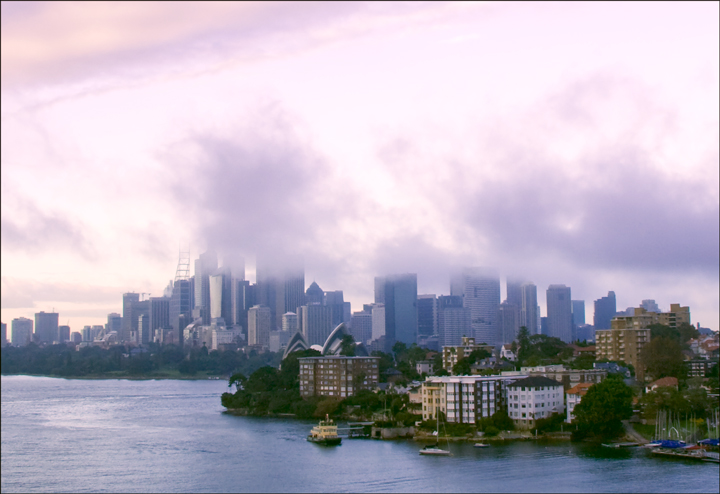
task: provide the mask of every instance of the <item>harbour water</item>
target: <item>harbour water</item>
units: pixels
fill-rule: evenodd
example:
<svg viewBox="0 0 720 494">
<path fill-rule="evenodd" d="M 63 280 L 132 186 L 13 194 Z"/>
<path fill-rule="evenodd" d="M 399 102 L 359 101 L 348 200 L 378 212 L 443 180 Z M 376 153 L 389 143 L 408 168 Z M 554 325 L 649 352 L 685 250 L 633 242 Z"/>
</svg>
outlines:
<svg viewBox="0 0 720 494">
<path fill-rule="evenodd" d="M 313 422 L 279 419 L 238 417 L 222 413 L 219 396 L 228 389 L 225 381 L 186 381 L 70 380 L 23 376 L 3 376 L 1 384 L 2 418 L 1 492 L 301 492 L 305 491 L 388 492 L 719 492 L 718 465 L 656 458 L 639 449 L 616 450 L 566 442 L 515 442 L 480 450 L 468 444 L 450 444 L 453 457 L 427 457 L 417 455 L 422 446 L 410 440 L 384 441 L 365 439 L 344 440 L 340 447 L 322 447 L 304 440 Z"/>
</svg>

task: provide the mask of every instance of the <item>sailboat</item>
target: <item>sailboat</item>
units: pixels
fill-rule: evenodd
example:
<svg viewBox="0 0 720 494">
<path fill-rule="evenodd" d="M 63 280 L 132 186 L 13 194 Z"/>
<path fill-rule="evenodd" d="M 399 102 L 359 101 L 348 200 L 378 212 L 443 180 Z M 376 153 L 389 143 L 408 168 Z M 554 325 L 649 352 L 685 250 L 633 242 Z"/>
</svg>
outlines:
<svg viewBox="0 0 720 494">
<path fill-rule="evenodd" d="M 436 409 L 437 424 L 436 426 L 437 440 L 436 444 L 426 446 L 421 450 L 419 452 L 420 455 L 449 456 L 453 456 L 449 450 L 444 450 L 439 447 L 439 410 Z M 448 448 L 449 446 L 449 439 L 448 441 Z"/>
</svg>

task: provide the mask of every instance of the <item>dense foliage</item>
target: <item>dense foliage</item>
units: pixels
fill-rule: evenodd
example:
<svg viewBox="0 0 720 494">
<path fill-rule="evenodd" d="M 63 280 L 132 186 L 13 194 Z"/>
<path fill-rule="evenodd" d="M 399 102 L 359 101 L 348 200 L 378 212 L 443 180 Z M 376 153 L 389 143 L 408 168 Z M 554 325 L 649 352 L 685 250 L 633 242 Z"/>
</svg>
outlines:
<svg viewBox="0 0 720 494">
<path fill-rule="evenodd" d="M 682 353 L 682 348 L 681 344 L 678 340 L 665 336 L 659 336 L 652 339 L 642 350 L 640 355 L 640 359 L 646 369 L 647 374 L 654 380 L 664 377 L 675 377 L 679 379 L 685 379 L 687 372 Z"/>
<path fill-rule="evenodd" d="M 573 434 L 574 439 L 592 438 L 599 440 L 612 439 L 622 434 L 623 430 L 622 420 L 629 419 L 633 414 L 632 403 L 633 392 L 631 388 L 624 383 L 620 376 L 611 374 L 603 381 L 590 387 L 580 403 L 574 409 L 575 420 L 573 422 L 578 428 Z"/>
<path fill-rule="evenodd" d="M 181 375 L 192 376 L 201 372 L 207 375 L 229 375 L 235 372 L 250 373 L 264 365 L 278 365 L 281 354 L 268 352 L 261 355 L 251 351 L 249 355 L 239 352 L 228 351 L 222 352 L 214 351 L 208 352 L 206 348 L 194 349 L 186 353 L 174 345 L 159 346 L 151 344 L 146 351 L 134 350 L 123 345 L 113 346 L 108 349 L 93 346 L 82 348 L 78 351 L 74 347 L 66 345 L 51 345 L 40 347 L 32 343 L 23 347 L 6 347 L 1 350 L 1 374 L 25 374 L 70 377 L 164 377 Z"/>
</svg>

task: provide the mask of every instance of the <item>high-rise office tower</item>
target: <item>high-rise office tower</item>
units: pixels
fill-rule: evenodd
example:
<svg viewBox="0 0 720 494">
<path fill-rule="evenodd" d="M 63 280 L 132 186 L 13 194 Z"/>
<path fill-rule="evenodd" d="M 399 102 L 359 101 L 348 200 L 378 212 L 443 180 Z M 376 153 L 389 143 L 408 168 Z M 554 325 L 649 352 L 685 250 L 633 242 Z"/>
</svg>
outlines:
<svg viewBox="0 0 720 494">
<path fill-rule="evenodd" d="M 520 326 L 520 308 L 516 305 L 505 301 L 499 305 L 497 322 L 502 344 L 512 343 L 515 339 Z"/>
<path fill-rule="evenodd" d="M 610 329 L 611 327 L 610 322 L 615 315 L 617 310 L 616 303 L 616 299 L 614 291 L 609 291 L 607 296 L 594 301 L 594 326 L 596 330 L 603 329 Z"/>
<path fill-rule="evenodd" d="M 291 337 L 298 331 L 298 317 L 296 313 L 292 312 L 288 312 L 282 316 L 282 330 L 286 332 L 290 333 Z"/>
<path fill-rule="evenodd" d="M 644 308 L 647 312 L 652 312 L 659 313 L 661 312 L 659 307 L 655 301 L 654 299 L 644 299 L 646 300 L 642 300 L 640 307 Z"/>
<path fill-rule="evenodd" d="M 211 303 L 210 298 L 210 275 L 216 272 L 218 268 L 218 260 L 217 255 L 213 250 L 209 250 L 199 256 L 195 263 L 195 306 L 193 312 L 193 317 L 202 319 L 203 325 L 209 325 L 211 321 L 210 308 Z"/>
<path fill-rule="evenodd" d="M 418 322 L 417 303 L 417 274 L 397 274 L 375 278 L 375 295 L 376 303 L 383 303 L 385 307 L 385 325 L 386 351 L 391 352 L 395 342 L 402 342 L 409 346 L 417 341 Z"/>
<path fill-rule="evenodd" d="M 351 333 L 355 341 L 360 342 L 366 345 L 372 338 L 372 312 L 364 311 L 359 311 L 352 314 Z"/>
<path fill-rule="evenodd" d="M 107 317 L 107 324 L 106 326 L 107 332 L 115 331 L 117 334 L 118 339 L 122 337 L 122 332 L 123 328 L 122 321 L 122 316 L 117 313 L 110 313 Z"/>
<path fill-rule="evenodd" d="M 327 291 L 324 293 L 325 305 L 331 307 L 332 321 L 333 328 L 344 322 L 344 309 L 343 290 L 338 290 L 336 291 Z"/>
<path fill-rule="evenodd" d="M 573 342 L 571 291 L 570 287 L 559 285 L 550 285 L 546 292 L 548 327 L 549 336 L 558 338 L 564 342 L 568 343 Z"/>
<path fill-rule="evenodd" d="M 183 332 L 192 316 L 192 309 L 193 311 L 191 281 L 188 279 L 178 279 L 174 281 L 172 294 L 169 306 L 169 326 L 173 328 L 174 336 L 174 340 L 181 347 L 184 341 Z"/>
<path fill-rule="evenodd" d="M 507 278 L 506 291 L 507 292 L 506 301 L 510 304 L 512 304 L 520 308 L 522 307 L 522 287 L 525 283 L 522 280 Z"/>
<path fill-rule="evenodd" d="M 521 295 L 520 324 L 528 329 L 530 335 L 540 334 L 540 314 L 539 307 L 537 303 L 537 287 L 532 283 L 526 283 L 521 286 Z"/>
<path fill-rule="evenodd" d="M 150 318 L 148 314 L 141 314 L 138 318 L 138 331 L 137 336 L 139 344 L 146 345 L 154 340 L 153 339 L 150 328 Z"/>
<path fill-rule="evenodd" d="M 372 333 L 371 340 L 377 340 L 382 337 L 385 337 L 386 331 L 385 332 L 386 316 L 385 305 L 380 303 L 370 304 L 370 310 L 372 317 Z"/>
<path fill-rule="evenodd" d="M 335 327 L 332 320 L 332 307 L 318 304 L 300 306 L 298 309 L 298 323 L 301 331 L 306 341 L 310 345 L 323 345 Z"/>
<path fill-rule="evenodd" d="M 136 305 L 140 299 L 140 295 L 137 293 L 125 293 L 123 296 L 123 315 L 122 313 L 123 330 L 121 335 L 119 335 L 121 341 L 126 341 L 130 339 L 130 335 L 132 331 L 137 331 L 137 316 L 134 312 Z"/>
<path fill-rule="evenodd" d="M 572 300 L 572 317 L 573 324 L 576 328 L 585 324 L 585 304 L 584 300 Z"/>
<path fill-rule="evenodd" d="M 233 305 L 232 300 L 232 276 L 229 268 L 224 267 L 209 276 L 210 298 L 210 319 L 212 323 L 224 326 L 232 326 L 234 318 L 232 312 Z"/>
<path fill-rule="evenodd" d="M 272 329 L 272 320 L 270 308 L 262 305 L 257 305 L 249 309 L 248 314 L 248 345 L 256 345 L 269 346 L 269 341 L 270 332 Z"/>
<path fill-rule="evenodd" d="M 69 341 L 70 339 L 70 326 L 66 325 L 61 325 L 58 329 L 59 335 L 59 339 L 60 343 L 64 343 Z"/>
<path fill-rule="evenodd" d="M 471 320 L 472 318 L 472 312 L 470 308 L 464 306 L 463 296 L 441 296 L 437 297 L 438 330 L 439 346 L 456 346 L 461 344 L 462 338 L 473 332 Z"/>
<path fill-rule="evenodd" d="M 0 323 L 0 333 L 1 331 L 0 338 L 0 343 L 2 344 L 2 348 L 6 346 L 8 342 L 7 337 L 7 327 L 6 323 Z"/>
<path fill-rule="evenodd" d="M 234 325 L 242 326 L 242 322 L 246 319 L 244 300 L 245 262 L 244 257 L 236 254 L 223 255 L 223 271 L 230 277 L 227 281 L 229 288 L 228 303 L 229 301 L 228 317 L 224 316 L 225 322 L 228 327 Z"/>
<path fill-rule="evenodd" d="M 52 343 L 59 340 L 59 335 L 58 331 L 59 323 L 59 314 L 54 312 L 52 313 L 46 313 L 43 311 L 35 314 L 35 336 L 38 342 Z"/>
<path fill-rule="evenodd" d="M 162 330 L 170 327 L 170 308 L 171 298 L 165 297 L 151 297 L 149 300 L 149 328 L 148 341 L 153 341 L 156 330 Z"/>
<path fill-rule="evenodd" d="M 466 268 L 461 271 L 453 274 L 451 281 L 451 295 L 463 297 L 463 305 L 471 310 L 471 323 L 473 331 L 473 335 L 478 343 L 484 343 L 492 345 L 500 345 L 500 339 L 497 326 L 497 312 L 500 301 L 500 280 L 498 275 L 492 271 L 482 268 Z"/>
<path fill-rule="evenodd" d="M 12 319 L 11 326 L 11 339 L 12 345 L 18 347 L 27 345 L 32 341 L 33 327 L 33 320 L 23 317 Z"/>
<path fill-rule="evenodd" d="M 306 305 L 312 305 L 314 304 L 321 305 L 324 303 L 324 292 L 314 280 L 306 291 L 305 295 Z"/>
<path fill-rule="evenodd" d="M 418 317 L 418 338 L 423 337 L 427 337 L 438 334 L 437 311 L 437 298 L 435 294 L 428 294 L 426 295 L 418 295 L 417 307 Z"/>
<path fill-rule="evenodd" d="M 268 306 L 271 310 L 274 328 L 281 328 L 282 322 L 282 315 L 287 312 L 297 312 L 298 307 L 305 305 L 304 267 L 300 267 L 300 263 L 296 263 L 290 267 L 278 268 L 269 264 L 269 260 L 259 257 L 257 264 L 256 271 L 258 298 L 260 304 Z"/>
</svg>

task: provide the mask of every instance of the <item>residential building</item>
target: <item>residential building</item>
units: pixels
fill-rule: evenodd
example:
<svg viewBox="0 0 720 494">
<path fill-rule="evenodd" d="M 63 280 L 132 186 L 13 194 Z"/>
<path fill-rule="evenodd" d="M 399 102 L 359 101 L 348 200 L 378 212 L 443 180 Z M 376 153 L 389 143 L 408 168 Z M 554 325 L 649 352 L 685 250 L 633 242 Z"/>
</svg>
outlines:
<svg viewBox="0 0 720 494">
<path fill-rule="evenodd" d="M 564 342 L 569 343 L 573 341 L 572 320 L 571 289 L 564 285 L 555 284 L 548 287 L 547 292 L 547 314 L 548 336 L 558 338 Z"/>
<path fill-rule="evenodd" d="M 434 365 L 433 361 L 428 360 L 416 361 L 416 372 L 419 374 L 433 375 L 434 371 Z"/>
<path fill-rule="evenodd" d="M 385 326 L 386 352 L 391 352 L 395 342 L 402 342 L 409 346 L 417 342 L 418 326 L 417 297 L 417 275 L 412 273 L 396 274 L 375 278 L 375 302 L 385 304 Z"/>
<path fill-rule="evenodd" d="M 540 334 L 540 311 L 537 302 L 537 287 L 532 283 L 526 283 L 521 286 L 521 295 L 522 299 L 521 310 L 521 325 L 527 328 L 530 335 Z"/>
<path fill-rule="evenodd" d="M 438 333 L 438 315 L 437 298 L 435 294 L 428 294 L 424 295 L 418 295 L 417 305 L 418 319 L 418 338 L 424 338 L 439 334 Z"/>
<path fill-rule="evenodd" d="M 500 358 L 504 358 L 512 362 L 516 361 L 517 357 L 515 353 L 512 349 L 512 345 L 510 344 L 505 344 L 501 346 L 500 354 Z"/>
<path fill-rule="evenodd" d="M 562 364 L 557 365 L 553 365 L 530 367 L 521 367 L 519 374 L 526 375 L 530 377 L 544 377 L 555 381 L 562 384 L 563 388 L 567 390 L 579 383 L 599 383 L 607 377 L 608 372 L 604 369 L 566 369 Z M 507 375 L 512 373 L 505 372 L 503 375 Z"/>
<path fill-rule="evenodd" d="M 472 316 L 471 309 L 465 306 L 461 296 L 441 296 L 437 298 L 438 318 L 438 340 L 440 345 L 445 346 L 453 346 L 462 345 L 462 337 L 470 337 L 474 334 L 471 322 Z"/>
<path fill-rule="evenodd" d="M 18 347 L 27 345 L 32 341 L 33 329 L 33 320 L 23 317 L 22 317 L 11 320 L 11 342 L 13 346 Z"/>
<path fill-rule="evenodd" d="M 35 314 L 35 337 L 38 343 L 51 343 L 58 341 L 59 314 L 54 312 L 48 313 L 42 311 Z"/>
<path fill-rule="evenodd" d="M 549 378 L 538 376 L 533 376 L 514 381 L 507 386 L 507 405 L 508 414 L 518 429 L 529 429 L 535 426 L 536 420 L 550 417 L 554 413 L 564 413 L 564 392 L 562 384 Z"/>
<path fill-rule="evenodd" d="M 321 396 L 326 396 L 342 398 L 352 396 L 362 389 L 371 390 L 375 388 L 379 381 L 379 357 L 320 356 L 322 357 L 307 357 L 298 359 L 300 370 L 299 374 L 300 392 L 302 397 Z"/>
<path fill-rule="evenodd" d="M 645 391 L 647 393 L 654 391 L 659 388 L 663 387 L 667 387 L 674 388 L 676 391 L 678 388 L 678 379 L 674 377 L 664 377 L 657 380 L 646 386 Z"/>
<path fill-rule="evenodd" d="M 451 278 L 451 295 L 463 297 L 463 306 L 470 309 L 471 317 L 472 336 L 481 342 L 496 346 L 501 344 L 497 323 L 497 313 L 500 302 L 500 278 L 493 270 L 477 268 L 466 268 L 459 272 L 454 273 Z"/>
<path fill-rule="evenodd" d="M 688 369 L 688 377 L 703 377 L 707 376 L 714 367 L 718 365 L 718 358 L 712 360 L 708 359 L 694 359 L 684 362 Z"/>
<path fill-rule="evenodd" d="M 588 390 L 594 383 L 581 383 L 577 384 L 568 390 L 566 393 L 567 413 L 566 422 L 570 423 L 574 420 L 574 416 L 573 411 L 576 405 L 581 401 L 582 397 L 586 394 Z"/>
<path fill-rule="evenodd" d="M 644 377 L 644 369 L 640 362 L 640 354 L 645 345 L 650 342 L 651 336 L 651 330 L 646 328 L 631 328 L 623 329 L 615 328 L 604 330 L 596 330 L 595 334 L 596 358 L 598 360 L 621 361 L 631 365 L 635 368 L 637 378 L 641 381 Z"/>
<path fill-rule="evenodd" d="M 607 296 L 594 301 L 594 317 L 593 324 L 596 330 L 610 329 L 612 319 L 615 315 L 617 310 L 616 299 L 614 291 L 609 291 Z"/>
<path fill-rule="evenodd" d="M 461 345 L 451 346 L 443 346 L 443 368 L 449 372 L 451 372 L 453 367 L 460 359 L 469 357 L 470 354 L 475 350 L 483 349 L 492 354 L 493 354 L 495 348 L 493 345 L 481 344 L 476 344 L 474 337 L 461 337 Z"/>
<path fill-rule="evenodd" d="M 422 412 L 424 421 L 434 419 L 438 411 L 442 411 L 449 423 L 468 423 L 473 424 L 480 419 L 491 416 L 497 411 L 505 408 L 508 387 L 518 377 L 490 376 L 431 376 L 422 385 Z"/>
<path fill-rule="evenodd" d="M 261 305 L 257 305 L 248 310 L 248 345 L 256 345 L 268 347 L 269 343 L 269 336 L 272 329 L 272 315 L 269 307 Z"/>
</svg>

